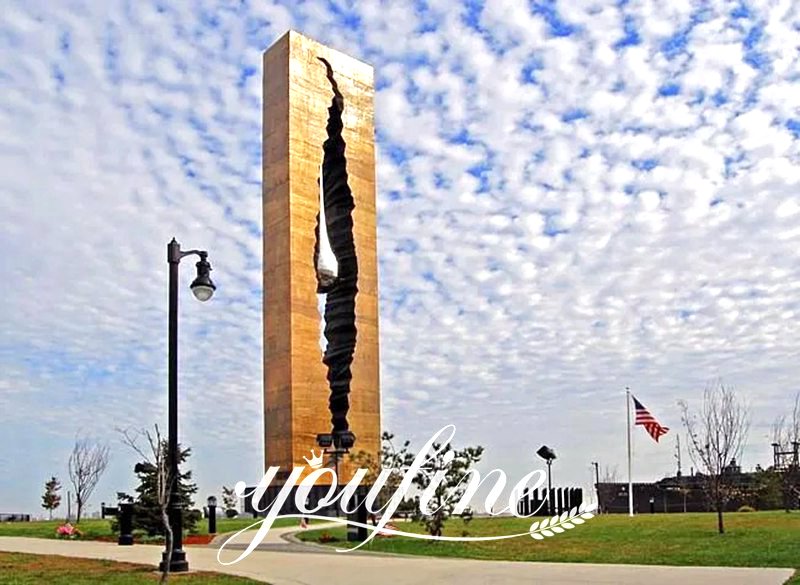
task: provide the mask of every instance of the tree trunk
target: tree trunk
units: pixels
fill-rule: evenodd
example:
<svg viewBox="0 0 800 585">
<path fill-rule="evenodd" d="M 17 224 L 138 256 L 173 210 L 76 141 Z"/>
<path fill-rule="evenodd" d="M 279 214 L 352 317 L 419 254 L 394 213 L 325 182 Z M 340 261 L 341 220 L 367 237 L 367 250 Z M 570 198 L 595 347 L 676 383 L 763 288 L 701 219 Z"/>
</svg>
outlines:
<svg viewBox="0 0 800 585">
<path fill-rule="evenodd" d="M 717 505 L 718 528 L 719 534 L 724 534 L 723 511 L 723 506 L 720 502 Z"/>
<path fill-rule="evenodd" d="M 172 551 L 173 533 L 168 514 L 168 509 L 167 505 L 162 505 L 161 510 L 162 521 L 165 529 L 165 545 L 167 553 L 164 570 L 163 569 L 160 581 L 161 585 L 166 584 L 168 580 L 172 556 Z"/>
</svg>

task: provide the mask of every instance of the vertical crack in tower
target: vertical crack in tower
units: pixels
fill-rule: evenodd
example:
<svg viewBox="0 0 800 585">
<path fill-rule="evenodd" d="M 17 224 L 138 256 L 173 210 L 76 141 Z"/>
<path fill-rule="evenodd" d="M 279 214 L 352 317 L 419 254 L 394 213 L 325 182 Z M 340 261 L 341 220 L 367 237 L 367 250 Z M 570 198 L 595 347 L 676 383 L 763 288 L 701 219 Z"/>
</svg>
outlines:
<svg viewBox="0 0 800 585">
<path fill-rule="evenodd" d="M 349 431 L 348 419 L 350 385 L 352 377 L 351 367 L 355 350 L 357 333 L 355 307 L 358 279 L 358 266 L 354 241 L 352 213 L 356 205 L 348 183 L 347 162 L 345 154 L 346 144 L 342 136 L 344 99 L 339 89 L 329 62 L 321 57 L 317 58 L 323 63 L 334 95 L 328 108 L 327 137 L 323 144 L 323 161 L 321 169 L 320 183 L 322 199 L 321 208 L 324 224 L 320 225 L 320 214 L 318 214 L 315 231 L 314 265 L 317 272 L 318 285 L 317 292 L 326 294 L 324 335 L 328 343 L 322 361 L 328 368 L 327 378 L 330 392 L 329 407 L 331 414 L 332 434 L 337 435 Z M 338 265 L 338 274 L 333 278 L 330 271 L 322 269 L 320 250 L 329 244 Z"/>
</svg>

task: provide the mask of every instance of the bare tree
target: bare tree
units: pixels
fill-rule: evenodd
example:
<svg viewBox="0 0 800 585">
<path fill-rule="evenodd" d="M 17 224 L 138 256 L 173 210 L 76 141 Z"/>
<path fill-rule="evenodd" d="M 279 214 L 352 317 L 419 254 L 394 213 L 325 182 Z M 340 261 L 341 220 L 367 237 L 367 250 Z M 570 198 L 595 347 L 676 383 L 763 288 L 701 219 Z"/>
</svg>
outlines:
<svg viewBox="0 0 800 585">
<path fill-rule="evenodd" d="M 68 464 L 69 477 L 75 492 L 76 510 L 76 523 L 80 522 L 82 512 L 91 495 L 95 489 L 108 464 L 109 458 L 109 446 L 92 439 L 77 437 Z"/>
<path fill-rule="evenodd" d="M 773 445 L 776 449 L 775 471 L 781 474 L 783 496 L 785 509 L 788 513 L 793 506 L 792 501 L 800 499 L 800 465 L 795 456 L 800 442 L 800 391 L 795 396 L 794 405 L 789 419 L 784 414 L 777 418 L 773 426 Z M 788 458 L 784 456 L 779 460 L 778 452 L 785 454 L 790 453 Z"/>
<path fill-rule="evenodd" d="M 685 401 L 679 402 L 682 413 L 682 420 L 689 436 L 689 452 L 693 461 L 703 474 L 706 493 L 717 514 L 719 534 L 724 534 L 723 512 L 731 493 L 734 476 L 730 473 L 729 466 L 734 459 L 740 459 L 746 440 L 749 427 L 749 418 L 747 408 L 737 397 L 733 389 L 718 381 L 708 384 L 704 392 L 703 406 L 699 413 L 692 413 Z"/>
<path fill-rule="evenodd" d="M 164 443 L 159 430 L 158 425 L 154 425 L 154 431 L 142 430 L 133 431 L 126 429 L 117 429 L 121 436 L 122 442 L 129 447 L 148 464 L 152 465 L 156 473 L 156 494 L 165 534 L 167 557 L 164 563 L 160 582 L 163 584 L 167 582 L 171 563 L 173 534 L 168 515 L 171 490 L 171 478 Z M 141 437 L 145 438 L 148 445 L 144 450 L 138 443 Z"/>
</svg>

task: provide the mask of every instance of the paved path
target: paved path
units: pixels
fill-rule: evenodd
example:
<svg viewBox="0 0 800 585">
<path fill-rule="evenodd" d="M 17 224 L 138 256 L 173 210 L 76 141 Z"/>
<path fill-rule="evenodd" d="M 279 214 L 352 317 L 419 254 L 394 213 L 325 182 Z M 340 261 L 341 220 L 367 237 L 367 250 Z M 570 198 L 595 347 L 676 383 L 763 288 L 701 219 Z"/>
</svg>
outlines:
<svg viewBox="0 0 800 585">
<path fill-rule="evenodd" d="M 297 525 L 286 527 L 272 527 L 256 549 L 260 551 L 309 553 L 318 551 L 323 553 L 336 554 L 334 550 L 324 545 L 311 543 L 312 544 L 303 543 L 292 536 L 303 531 Z M 236 554 L 245 549 L 257 533 L 257 529 L 244 532 L 226 545 L 226 550 L 237 551 Z M 322 522 L 309 525 L 309 530 L 327 529 L 340 527 L 342 525 L 335 522 Z M 218 548 L 229 539 L 233 537 L 233 533 L 217 535 L 209 546 Z"/>
<path fill-rule="evenodd" d="M 311 549 L 303 554 L 273 550 L 257 550 L 238 564 L 222 567 L 217 561 L 215 548 L 188 546 L 187 554 L 191 568 L 234 574 L 277 585 L 372 585 L 389 582 L 395 585 L 529 585 L 533 583 L 545 583 L 549 585 L 671 585 L 678 583 L 705 585 L 781 585 L 793 574 L 791 569 L 705 568 L 646 566 L 538 563 L 366 555 L 336 554 Z M 112 543 L 7 537 L 0 537 L 0 550 L 124 561 L 155 565 L 160 561 L 162 547 L 149 545 L 120 547 Z M 275 539 L 281 535 L 276 531 L 268 545 L 280 545 Z"/>
</svg>

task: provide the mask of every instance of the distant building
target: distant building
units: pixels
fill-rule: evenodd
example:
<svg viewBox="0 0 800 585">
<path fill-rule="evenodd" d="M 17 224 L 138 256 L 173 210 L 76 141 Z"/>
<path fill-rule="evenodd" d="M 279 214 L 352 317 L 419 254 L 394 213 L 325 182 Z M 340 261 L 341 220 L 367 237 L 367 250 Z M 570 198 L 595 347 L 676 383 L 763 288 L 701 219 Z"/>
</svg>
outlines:
<svg viewBox="0 0 800 585">
<path fill-rule="evenodd" d="M 698 473 L 687 476 L 678 475 L 664 478 L 652 483 L 633 483 L 634 513 L 697 512 L 711 511 L 712 507 L 704 491 L 705 475 Z M 724 472 L 730 477 L 734 489 L 725 509 L 733 512 L 744 506 L 749 506 L 759 510 L 779 509 L 783 507 L 779 486 L 776 482 L 776 472 L 772 470 L 763 470 L 758 466 L 754 472 L 742 472 L 741 467 L 734 458 Z M 628 513 L 628 483 L 600 483 L 596 485 L 601 511 L 609 513 Z"/>
</svg>

